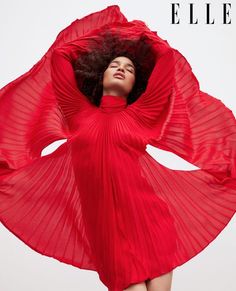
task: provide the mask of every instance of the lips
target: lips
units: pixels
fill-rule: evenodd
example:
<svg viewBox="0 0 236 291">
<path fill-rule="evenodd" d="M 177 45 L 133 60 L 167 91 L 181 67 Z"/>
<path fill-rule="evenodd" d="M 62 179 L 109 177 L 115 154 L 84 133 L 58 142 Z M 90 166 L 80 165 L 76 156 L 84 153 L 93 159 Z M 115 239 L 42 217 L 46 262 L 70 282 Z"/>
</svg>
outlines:
<svg viewBox="0 0 236 291">
<path fill-rule="evenodd" d="M 125 78 L 124 74 L 123 74 L 119 72 L 120 73 L 116 73 L 112 76 L 117 77 L 121 77 L 122 79 L 126 79 Z"/>
</svg>

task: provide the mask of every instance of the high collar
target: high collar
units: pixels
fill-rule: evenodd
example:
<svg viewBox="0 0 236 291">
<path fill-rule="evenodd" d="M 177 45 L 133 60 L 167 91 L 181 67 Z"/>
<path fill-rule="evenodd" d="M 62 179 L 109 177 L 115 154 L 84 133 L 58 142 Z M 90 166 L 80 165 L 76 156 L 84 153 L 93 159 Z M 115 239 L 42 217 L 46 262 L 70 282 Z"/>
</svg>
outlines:
<svg viewBox="0 0 236 291">
<path fill-rule="evenodd" d="M 117 111 L 124 109 L 127 105 L 127 101 L 125 97 L 121 96 L 105 95 L 103 95 L 100 101 L 100 108 L 107 110 L 113 110 L 113 109 Z"/>
</svg>

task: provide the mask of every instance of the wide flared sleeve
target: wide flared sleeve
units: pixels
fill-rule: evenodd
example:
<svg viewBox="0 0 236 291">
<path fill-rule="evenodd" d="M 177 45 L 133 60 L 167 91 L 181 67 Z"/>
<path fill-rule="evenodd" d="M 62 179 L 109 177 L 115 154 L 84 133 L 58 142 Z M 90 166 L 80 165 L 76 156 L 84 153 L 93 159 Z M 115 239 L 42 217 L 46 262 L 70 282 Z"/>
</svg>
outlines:
<svg viewBox="0 0 236 291">
<path fill-rule="evenodd" d="M 74 21 L 57 35 L 56 39 L 41 59 L 28 71 L 16 79 L 4 86 L 0 91 L 0 174 L 8 173 L 27 164 L 34 159 L 40 157 L 42 149 L 56 140 L 67 138 L 71 136 L 69 125 L 67 121 L 68 113 L 67 109 L 71 101 L 69 94 L 75 92 L 71 69 L 65 57 L 65 50 L 62 54 L 61 47 L 67 43 L 77 40 L 90 32 L 103 26 L 103 25 L 119 21 L 127 21 L 117 5 L 112 5 L 100 11 L 95 12 Z M 66 71 L 62 74 L 62 69 Z M 76 103 L 73 107 L 76 108 Z"/>
<path fill-rule="evenodd" d="M 190 65 L 185 57 L 177 50 L 162 42 L 162 48 L 166 47 L 160 55 L 158 48 L 161 41 L 157 35 L 153 43 L 157 53 L 156 62 L 145 91 L 137 100 L 128 107 L 127 111 L 139 125 L 146 144 L 171 152 L 200 168 L 192 170 L 171 169 L 160 163 L 146 151 L 139 157 L 140 171 L 155 193 L 157 198 L 161 199 L 168 208 L 176 232 L 175 239 L 169 239 L 168 235 L 163 236 L 163 245 L 168 245 L 170 241 L 176 243 L 176 248 L 172 256 L 168 254 L 162 257 L 161 266 L 168 264 L 172 267 L 163 271 L 163 274 L 170 270 L 175 266 L 179 266 L 194 257 L 210 244 L 224 229 L 235 214 L 236 210 L 236 121 L 233 112 L 220 100 L 202 91 Z M 168 233 L 174 234 L 174 230 Z"/>
<path fill-rule="evenodd" d="M 138 121 L 144 129 L 148 144 L 174 153 L 191 163 L 213 175 L 223 183 L 227 183 L 233 187 L 236 185 L 236 121 L 233 112 L 220 100 L 200 90 L 199 82 L 194 74 L 190 65 L 187 60 L 178 50 L 174 49 L 169 46 L 164 54 L 158 58 L 149 80 L 146 91 L 141 95 L 139 99 L 130 106 L 130 111 L 135 113 Z"/>
<path fill-rule="evenodd" d="M 41 157 L 40 154 L 42 149 L 53 141 L 71 137 L 71 133 L 68 120 L 72 107 L 71 99 L 73 94 L 79 98 L 73 77 L 70 61 L 79 48 L 72 45 L 73 41 L 78 42 L 86 35 L 92 31 L 114 21 L 127 21 L 116 5 L 115 5 L 91 14 L 81 19 L 76 20 L 60 32 L 52 45 L 41 59 L 27 72 L 1 89 L 0 94 L 0 222 L 15 235 L 33 249 L 42 254 L 56 259 L 62 262 L 86 269 L 96 270 L 90 243 L 86 234 L 85 224 L 82 213 L 81 194 L 78 188 L 74 170 L 75 162 L 72 150 L 72 139 L 68 140 L 51 153 Z M 76 107 L 82 100 L 76 99 L 77 103 L 72 105 Z"/>
</svg>

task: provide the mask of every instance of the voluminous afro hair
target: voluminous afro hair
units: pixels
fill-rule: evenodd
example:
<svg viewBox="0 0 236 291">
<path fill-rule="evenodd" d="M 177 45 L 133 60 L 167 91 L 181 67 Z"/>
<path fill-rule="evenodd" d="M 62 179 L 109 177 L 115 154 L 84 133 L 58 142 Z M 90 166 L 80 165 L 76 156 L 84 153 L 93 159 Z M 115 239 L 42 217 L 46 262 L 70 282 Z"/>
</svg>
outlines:
<svg viewBox="0 0 236 291">
<path fill-rule="evenodd" d="M 88 51 L 84 52 L 76 59 L 72 63 L 75 74 L 75 76 L 79 90 L 97 106 L 99 106 L 103 91 L 103 75 L 111 61 L 117 57 L 122 56 L 128 57 L 132 61 L 135 66 L 135 83 L 132 90 L 127 98 L 127 104 L 131 104 L 145 91 L 149 77 L 154 67 L 156 58 L 154 51 L 151 44 L 148 40 L 146 36 L 142 35 L 137 39 L 128 39 L 123 38 L 121 39 L 118 33 L 112 33 L 108 30 L 106 30 L 100 34 L 102 41 L 91 46 Z"/>
</svg>

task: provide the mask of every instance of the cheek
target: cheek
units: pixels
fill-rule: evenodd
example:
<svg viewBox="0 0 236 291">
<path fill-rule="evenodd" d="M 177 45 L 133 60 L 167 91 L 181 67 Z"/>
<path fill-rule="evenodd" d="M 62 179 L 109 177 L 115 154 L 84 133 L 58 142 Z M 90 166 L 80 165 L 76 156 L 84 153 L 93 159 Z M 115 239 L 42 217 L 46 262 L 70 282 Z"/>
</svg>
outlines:
<svg viewBox="0 0 236 291">
<path fill-rule="evenodd" d="M 103 77 L 103 85 L 104 87 L 104 83 L 105 85 L 107 81 L 107 77 L 106 72 L 104 72 Z"/>
<path fill-rule="evenodd" d="M 103 83 L 107 82 L 107 79 L 108 81 L 111 75 L 111 72 L 108 70 L 106 70 L 103 75 Z"/>
<path fill-rule="evenodd" d="M 132 74 L 129 78 L 129 83 L 131 87 L 133 87 L 135 83 L 135 76 L 133 75 Z"/>
</svg>

